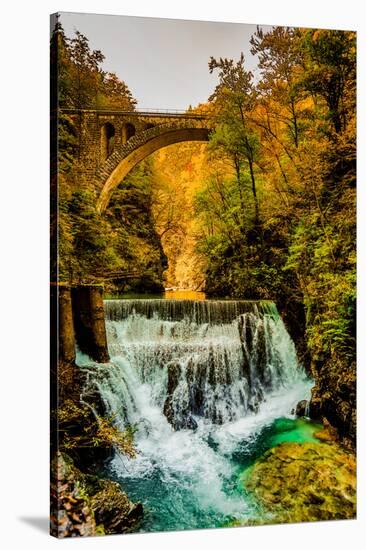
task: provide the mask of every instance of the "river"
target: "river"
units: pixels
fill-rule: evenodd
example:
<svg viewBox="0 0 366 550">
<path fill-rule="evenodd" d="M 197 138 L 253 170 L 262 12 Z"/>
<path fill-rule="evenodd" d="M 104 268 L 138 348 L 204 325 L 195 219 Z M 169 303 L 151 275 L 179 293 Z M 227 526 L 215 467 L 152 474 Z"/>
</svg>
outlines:
<svg viewBox="0 0 366 550">
<path fill-rule="evenodd" d="M 257 517 L 260 512 L 256 504 L 243 488 L 240 478 L 242 472 L 269 448 L 283 441 L 312 441 L 316 426 L 305 420 L 295 419 L 292 412 L 298 401 L 309 398 L 312 384 L 297 361 L 295 347 L 273 302 L 257 302 L 237 300 L 204 300 L 202 296 L 184 296 L 184 300 L 169 296 L 164 299 L 115 299 L 105 301 L 108 343 L 111 360 L 108 365 L 93 365 L 88 358 L 78 353 L 78 365 L 90 372 L 90 383 L 97 386 L 108 412 L 113 415 L 119 428 L 134 427 L 138 457 L 133 459 L 117 454 L 107 466 L 105 474 L 119 482 L 133 501 L 141 501 L 144 506 L 144 518 L 140 526 L 142 532 L 226 526 L 232 522 Z"/>
</svg>

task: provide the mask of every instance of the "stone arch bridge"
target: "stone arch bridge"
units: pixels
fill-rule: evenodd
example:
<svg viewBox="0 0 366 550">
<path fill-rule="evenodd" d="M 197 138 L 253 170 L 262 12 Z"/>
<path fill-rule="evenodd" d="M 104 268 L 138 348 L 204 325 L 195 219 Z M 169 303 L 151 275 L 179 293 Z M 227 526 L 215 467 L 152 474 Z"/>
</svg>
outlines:
<svg viewBox="0 0 366 550">
<path fill-rule="evenodd" d="M 114 189 L 118 186 L 127 174 L 142 160 L 155 151 L 169 145 L 185 141 L 207 141 L 211 126 L 210 116 L 204 113 L 171 111 L 170 112 L 158 111 L 84 110 L 75 109 L 62 109 L 61 111 L 73 119 L 79 129 L 79 153 L 82 160 L 83 174 L 92 180 L 99 193 L 97 204 L 98 213 L 103 213 L 107 207 Z"/>
</svg>

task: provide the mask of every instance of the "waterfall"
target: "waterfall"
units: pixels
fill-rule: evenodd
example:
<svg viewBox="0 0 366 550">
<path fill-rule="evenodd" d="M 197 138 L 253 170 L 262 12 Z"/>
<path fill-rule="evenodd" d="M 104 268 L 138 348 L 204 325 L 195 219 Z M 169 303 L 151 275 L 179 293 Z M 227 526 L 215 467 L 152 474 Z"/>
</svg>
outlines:
<svg viewBox="0 0 366 550">
<path fill-rule="evenodd" d="M 145 385 L 151 404 L 159 408 L 174 429 L 196 428 L 198 419 L 206 419 L 216 424 L 233 421 L 258 411 L 260 404 L 269 393 L 291 383 L 299 373 L 295 349 L 274 304 L 270 302 L 238 301 L 110 300 L 105 302 L 108 342 L 112 363 L 106 370 L 107 377 L 97 383 L 110 412 L 117 413 L 122 425 L 147 421 L 139 404 L 138 389 Z"/>
<path fill-rule="evenodd" d="M 264 301 L 234 300 L 179 300 L 157 299 L 127 299 L 125 300 L 109 300 L 105 301 L 105 312 L 107 319 L 114 321 L 121 321 L 126 319 L 132 315 L 140 315 L 148 319 L 157 318 L 161 320 L 172 321 L 180 321 L 184 319 L 192 323 L 203 324 L 222 324 L 231 322 L 241 314 L 257 311 L 270 313 L 271 310 L 276 311 L 275 305 L 271 302 Z"/>
<path fill-rule="evenodd" d="M 241 517 L 246 514 L 248 505 L 236 491 L 235 473 L 237 469 L 231 457 L 254 443 L 258 434 L 276 418 L 288 415 L 298 401 L 309 396 L 310 385 L 297 361 L 295 347 L 273 302 L 237 301 L 150 300 L 106 300 L 105 307 L 108 344 L 111 361 L 105 365 L 92 364 L 88 358 L 78 355 L 78 364 L 89 371 L 90 391 L 98 390 L 107 410 L 121 430 L 133 425 L 138 455 L 134 460 L 116 456 L 109 469 L 131 496 L 142 500 L 156 514 L 147 521 L 148 530 L 187 528 L 218 525 L 218 518 Z"/>
<path fill-rule="evenodd" d="M 270 434 L 275 418 L 290 417 L 290 412 L 300 399 L 309 399 L 311 384 L 298 364 L 294 345 L 273 302 L 236 301 L 118 300 L 106 300 L 105 307 L 108 344 L 111 361 L 107 364 L 96 364 L 79 352 L 77 356 L 78 365 L 88 374 L 83 398 L 87 400 L 88 392 L 99 393 L 109 414 L 120 430 L 133 425 L 137 457 L 130 459 L 117 453 L 107 467 L 108 475 L 120 483 L 132 500 L 141 500 L 145 510 L 141 531 L 158 531 L 220 526 L 229 521 L 253 516 L 257 513 L 255 505 L 244 495 L 239 477 L 243 465 L 258 457 L 266 433 Z"/>
</svg>

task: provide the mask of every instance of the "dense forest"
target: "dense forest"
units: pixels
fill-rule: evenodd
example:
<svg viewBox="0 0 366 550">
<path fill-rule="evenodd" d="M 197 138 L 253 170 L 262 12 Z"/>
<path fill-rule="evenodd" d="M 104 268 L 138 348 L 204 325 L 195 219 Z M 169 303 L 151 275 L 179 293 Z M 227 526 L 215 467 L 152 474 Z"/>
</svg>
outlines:
<svg viewBox="0 0 366 550">
<path fill-rule="evenodd" d="M 355 408 L 356 230 L 356 204 L 355 33 L 276 28 L 267 34 L 258 29 L 251 39 L 252 53 L 258 56 L 261 79 L 255 82 L 251 73 L 245 69 L 245 60 L 210 59 L 209 70 L 218 75 L 218 83 L 205 108 L 213 115 L 214 126 L 208 147 L 194 144 L 175 146 L 155 154 L 154 166 L 165 182 L 165 196 L 169 199 L 171 222 L 162 241 L 169 258 L 169 283 L 198 288 L 204 278 L 206 294 L 211 296 L 273 299 L 279 306 L 304 362 L 310 368 L 318 384 L 314 390 L 313 408 L 319 407 L 343 433 L 355 438 Z"/>
<path fill-rule="evenodd" d="M 208 181 L 206 187 L 197 198 L 197 210 L 203 220 L 206 235 L 198 244 L 207 260 L 206 285 L 210 293 L 274 299 L 282 310 L 295 337 L 297 328 L 304 329 L 306 349 L 310 356 L 313 373 L 318 384 L 314 390 L 313 406 L 319 405 L 326 417 L 354 440 L 355 434 L 354 388 L 356 283 L 355 228 L 356 175 L 355 106 L 356 96 L 355 33 L 339 31 L 287 29 L 277 27 L 267 34 L 258 29 L 251 39 L 252 53 L 258 56 L 261 79 L 255 84 L 242 56 L 238 61 L 211 58 L 208 68 L 218 74 L 219 82 L 210 99 L 218 123 L 209 145 L 209 154 L 230 160 L 234 174 L 230 179 L 218 171 Z M 306 317 L 302 325 L 302 309 Z"/>
<path fill-rule="evenodd" d="M 58 266 L 52 265 L 54 279 L 57 267 L 59 280 L 72 283 L 97 281 L 105 272 L 133 269 L 144 274 L 135 286 L 135 290 L 162 291 L 163 270 L 167 267 L 167 261 L 156 230 L 152 213 L 154 175 L 150 161 L 142 162 L 114 194 L 106 216 L 102 218 L 97 214 L 95 207 L 97 194 L 95 189 L 83 174 L 83 160 L 79 155 L 78 137 L 80 132 L 77 121 L 61 109 L 58 120 L 58 193 L 53 194 L 53 200 L 58 199 L 58 221 L 54 220 L 53 230 L 58 232 Z M 51 51 L 56 52 L 58 61 L 58 72 L 53 75 L 58 92 L 58 106 L 72 108 L 114 108 L 126 110 L 134 110 L 136 103 L 127 85 L 115 75 L 102 70 L 103 56 L 101 52 L 91 50 L 86 37 L 77 31 L 73 39 L 66 38 L 60 23 L 53 36 L 56 45 Z"/>
<path fill-rule="evenodd" d="M 323 408 L 333 410 L 337 423 L 354 432 L 353 407 L 346 402 L 354 400 L 356 269 L 355 246 L 356 154 L 355 88 L 356 84 L 355 32 L 311 30 L 276 27 L 265 33 L 259 27 L 251 39 L 251 52 L 257 56 L 260 78 L 255 79 L 246 68 L 243 53 L 237 60 L 222 58 L 208 60 L 208 70 L 217 76 L 217 84 L 207 103 L 199 107 L 211 115 L 212 130 L 208 146 L 187 143 L 168 147 L 156 153 L 133 170 L 115 192 L 105 215 L 101 216 L 95 211 L 96 193 L 79 171 L 77 123 L 66 114 L 61 114 L 59 124 L 59 277 L 63 281 L 89 282 L 105 271 L 135 269 L 144 275 L 126 290 L 161 291 L 165 285 L 204 289 L 209 296 L 275 300 L 281 311 L 303 359 L 315 376 L 322 370 L 329 387 L 337 388 L 324 404 L 324 388 L 314 389 L 314 404 L 319 390 Z M 67 38 L 59 25 L 57 33 L 59 100 L 59 106 L 91 108 L 110 107 L 132 110 L 137 105 L 126 83 L 103 69 L 103 53 L 90 49 L 87 38 L 77 31 L 74 38 Z M 339 382 L 340 373 L 344 373 L 345 384 Z"/>
</svg>

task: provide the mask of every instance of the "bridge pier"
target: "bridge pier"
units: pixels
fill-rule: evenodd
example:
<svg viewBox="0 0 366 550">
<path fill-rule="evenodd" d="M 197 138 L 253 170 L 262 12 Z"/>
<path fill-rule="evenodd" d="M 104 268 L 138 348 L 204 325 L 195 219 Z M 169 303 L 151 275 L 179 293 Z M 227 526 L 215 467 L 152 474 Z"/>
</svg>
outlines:
<svg viewBox="0 0 366 550">
<path fill-rule="evenodd" d="M 50 352 L 51 374 L 51 408 L 55 410 L 68 397 L 74 393 L 78 377 L 75 361 L 75 337 L 73 319 L 71 292 L 70 286 L 54 284 L 51 285 L 50 302 L 51 340 Z"/>
<path fill-rule="evenodd" d="M 72 289 L 72 301 L 73 319 L 76 341 L 81 351 L 89 356 L 97 362 L 104 363 L 108 362 L 109 360 L 105 322 L 103 298 L 103 288 L 99 285 L 87 285 L 83 286 L 78 286 Z"/>
<path fill-rule="evenodd" d="M 71 294 L 71 287 L 58 286 L 59 302 L 59 359 L 68 363 L 71 363 L 75 361 L 75 338 L 73 322 L 73 318 Z"/>
</svg>

